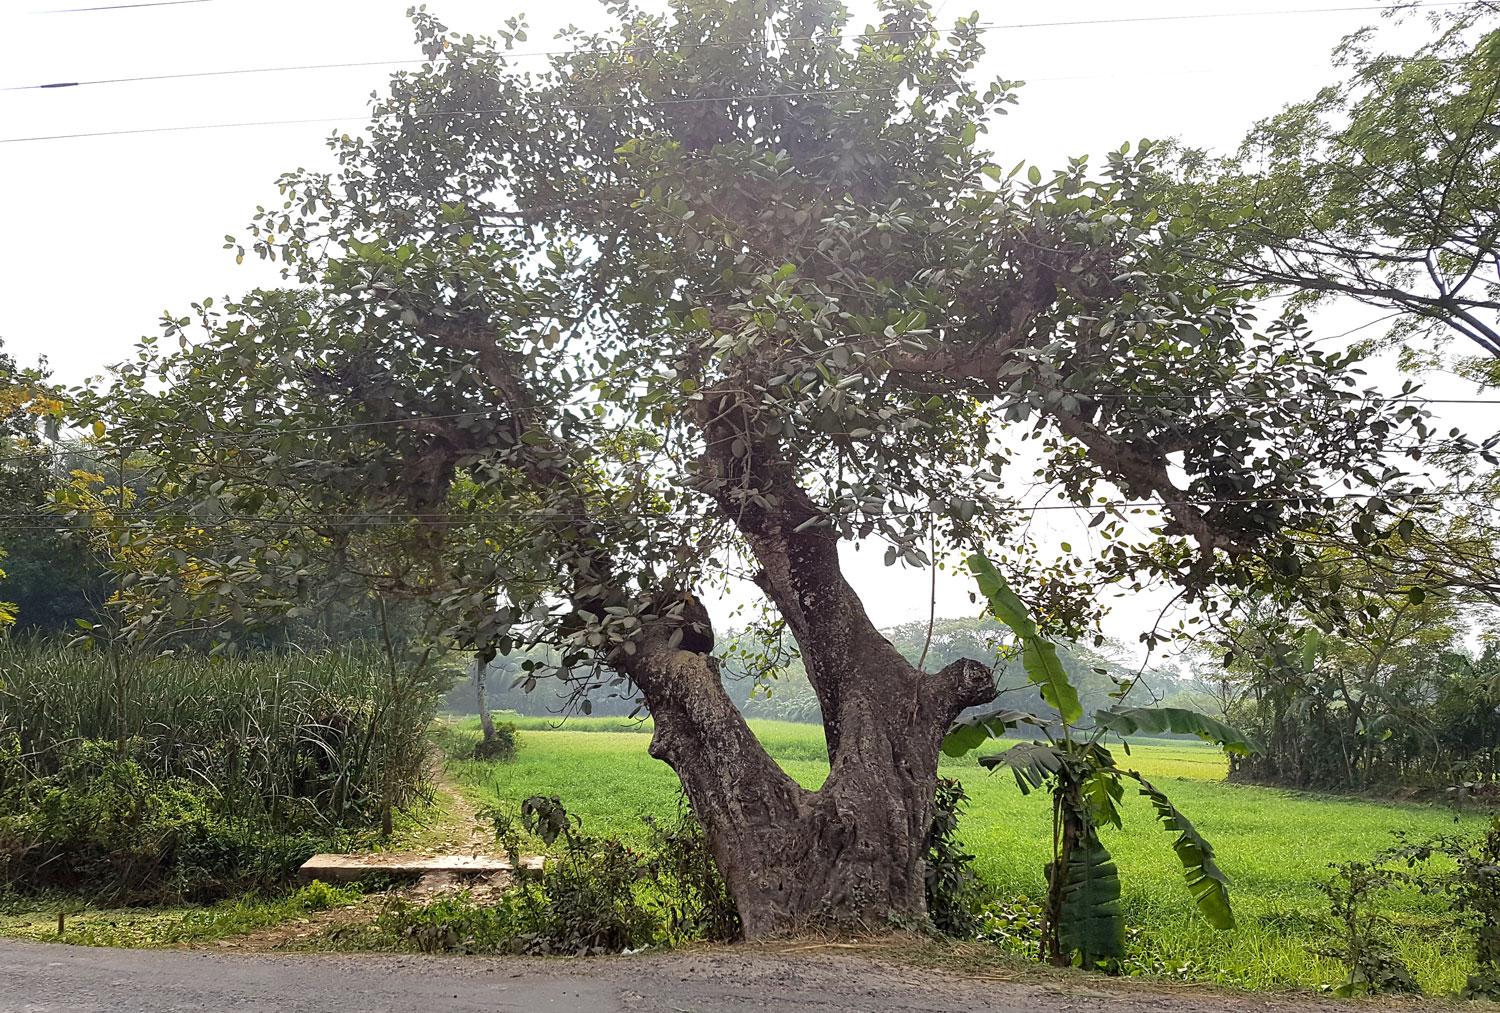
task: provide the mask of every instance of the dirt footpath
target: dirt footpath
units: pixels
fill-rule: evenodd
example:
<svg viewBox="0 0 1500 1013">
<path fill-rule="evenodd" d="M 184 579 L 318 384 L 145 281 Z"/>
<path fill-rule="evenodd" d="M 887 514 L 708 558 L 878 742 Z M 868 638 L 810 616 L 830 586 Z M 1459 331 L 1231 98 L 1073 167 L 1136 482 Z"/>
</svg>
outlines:
<svg viewBox="0 0 1500 1013">
<path fill-rule="evenodd" d="M 1260 999 L 1186 990 L 1154 991 L 1080 977 L 1047 982 L 965 977 L 853 955 L 790 949 L 725 948 L 628 957 L 576 959 L 462 958 L 367 955 L 283 955 L 161 950 L 118 950 L 0 941 L 0 1011 L 7 1013 L 170 1013 L 212 1010 L 293 1013 L 528 1013 L 546 1010 L 627 1011 L 647 1013 L 735 1013 L 776 1010 L 804 1013 L 893 1013 L 1079 1011 L 1094 1013 L 1190 1013 L 1353 1009 L 1347 1005 L 1277 998 Z"/>
</svg>

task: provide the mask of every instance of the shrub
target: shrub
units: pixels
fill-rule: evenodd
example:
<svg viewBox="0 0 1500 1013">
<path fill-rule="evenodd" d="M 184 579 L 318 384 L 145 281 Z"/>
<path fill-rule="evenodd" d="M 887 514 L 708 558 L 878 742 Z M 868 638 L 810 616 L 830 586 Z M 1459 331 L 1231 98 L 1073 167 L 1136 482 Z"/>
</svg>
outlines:
<svg viewBox="0 0 1500 1013">
<path fill-rule="evenodd" d="M 693 815 L 685 797 L 680 797 L 677 823 L 666 824 L 650 816 L 643 817 L 650 831 L 649 848 L 646 871 L 652 885 L 651 898 L 664 917 L 667 934 L 674 941 L 693 940 L 730 941 L 738 938 L 743 930 L 738 911 L 727 885 L 719 873 L 706 833 Z"/>
<path fill-rule="evenodd" d="M 928 838 L 925 871 L 925 883 L 928 912 L 934 928 L 946 935 L 963 938 L 973 938 L 981 928 L 984 891 L 973 870 L 974 856 L 965 850 L 958 840 L 957 833 L 959 819 L 968 802 L 968 797 L 959 780 L 939 777 L 937 786 L 933 818 Z"/>
<path fill-rule="evenodd" d="M 76 650 L 41 641 L 0 638 L 0 885 L 23 891 L 80 886 L 108 900 L 207 899 L 285 884 L 313 851 L 337 849 L 353 833 L 385 825 L 391 812 L 428 798 L 426 729 L 434 710 L 436 689 L 418 681 L 398 687 L 378 672 L 381 658 L 353 651 L 304 656 L 266 655 L 228 659 L 183 655 L 154 658 L 123 656 L 118 680 L 101 652 Z"/>
<path fill-rule="evenodd" d="M 289 880 L 300 863 L 327 843 L 327 837 L 309 833 L 273 832 L 257 822 L 231 819 L 215 810 L 216 798 L 206 789 L 179 777 L 151 777 L 137 761 L 119 758 L 113 743 L 85 742 L 74 745 L 55 774 L 12 785 L 0 793 L 0 881 L 12 888 L 84 888 L 104 900 L 137 902 L 164 899 L 208 900 L 247 890 L 267 889 Z"/>
<path fill-rule="evenodd" d="M 1420 991 L 1409 970 L 1395 951 L 1384 928 L 1388 920 L 1374 912 L 1373 901 L 1378 894 L 1401 881 L 1401 877 L 1373 862 L 1350 862 L 1332 866 L 1335 875 L 1320 887 L 1328 898 L 1339 936 L 1335 945 L 1323 952 L 1342 961 L 1348 969 L 1347 980 L 1333 990 L 1338 995 L 1347 996 L 1389 992 L 1412 993 Z"/>
<path fill-rule="evenodd" d="M 616 839 L 570 835 L 566 853 L 548 865 L 539 884 L 523 883 L 519 896 L 528 913 L 528 930 L 517 937 L 520 951 L 525 953 L 582 955 L 612 953 L 636 949 L 662 940 L 663 924 L 657 914 L 645 905 L 638 886 L 646 876 L 646 857 Z"/>
<path fill-rule="evenodd" d="M 124 682 L 117 681 L 103 652 L 67 648 L 46 641 L 0 638 L 0 740 L 19 743 L 18 762 L 0 768 L 0 792 L 20 781 L 57 773 L 79 740 L 108 741 L 153 778 L 185 778 L 213 785 L 219 809 L 297 831 L 312 823 L 350 827 L 372 826 L 388 807 L 403 808 L 426 797 L 426 729 L 435 711 L 436 686 L 419 686 L 414 693 L 398 693 L 380 673 L 387 663 L 372 653 L 349 651 L 293 656 L 269 654 L 237 658 L 212 658 L 185 654 L 155 658 L 123 657 Z"/>
<path fill-rule="evenodd" d="M 1402 839 L 1398 846 L 1381 857 L 1390 860 L 1403 860 L 1408 868 L 1415 871 L 1406 878 L 1425 893 L 1446 896 L 1458 921 L 1472 938 L 1476 967 L 1462 993 L 1464 998 L 1500 999 L 1500 816 L 1494 816 L 1487 830 L 1475 839 L 1447 834 L 1414 844 Z M 1435 857 L 1445 857 L 1453 862 L 1451 868 L 1434 872 L 1430 864 Z"/>
<path fill-rule="evenodd" d="M 481 814 L 493 824 L 503 847 L 514 855 L 523 848 L 523 833 L 536 835 L 545 845 L 559 844 L 562 851 L 548 861 L 539 881 L 524 880 L 491 906 L 480 906 L 467 893 L 443 898 L 426 905 L 392 900 L 377 920 L 377 931 L 398 944 L 429 952 L 494 952 L 565 955 L 614 953 L 695 939 L 727 940 L 739 934 L 738 916 L 713 863 L 705 835 L 684 805 L 675 826 L 665 826 L 650 820 L 651 842 L 646 850 L 633 849 L 615 838 L 590 837 L 556 797 L 534 796 L 523 803 L 520 820 L 493 809 Z"/>
<path fill-rule="evenodd" d="M 480 761 L 509 761 L 515 758 L 519 734 L 513 723 L 502 723 L 493 725 L 493 734 L 475 743 L 472 753 L 472 759 Z"/>
<path fill-rule="evenodd" d="M 391 901 L 377 919 L 377 930 L 399 943 L 425 952 L 500 953 L 543 955 L 585 955 L 623 952 L 661 941 L 662 921 L 642 903 L 638 887 L 644 875 L 644 857 L 616 840 L 575 837 L 563 856 L 549 862 L 540 882 L 523 881 L 492 905 L 478 905 L 468 893 L 458 893 L 422 905 L 398 899 Z"/>
</svg>

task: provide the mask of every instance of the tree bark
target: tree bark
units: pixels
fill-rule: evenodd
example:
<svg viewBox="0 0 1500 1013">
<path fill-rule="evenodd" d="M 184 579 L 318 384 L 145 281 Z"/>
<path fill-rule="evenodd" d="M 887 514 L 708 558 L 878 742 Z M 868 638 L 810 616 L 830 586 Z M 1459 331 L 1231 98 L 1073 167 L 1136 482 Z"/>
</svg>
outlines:
<svg viewBox="0 0 1500 1013">
<path fill-rule="evenodd" d="M 495 728 L 487 700 L 487 667 L 489 660 L 481 651 L 476 657 L 474 682 L 475 682 L 477 710 L 482 729 L 482 743 L 489 744 L 495 740 Z"/>
<path fill-rule="evenodd" d="M 646 652 L 632 668 L 656 722 L 650 753 L 672 766 L 711 842 L 717 864 L 736 902 L 747 939 L 793 932 L 814 924 L 860 930 L 926 919 L 924 854 L 931 821 L 941 739 L 960 709 L 994 694 L 988 668 L 963 660 L 924 677 L 887 644 L 887 667 L 870 669 L 841 696 L 841 723 L 827 781 L 816 791 L 800 786 L 768 755 L 722 687 L 716 661 L 709 655 L 663 648 Z"/>
</svg>

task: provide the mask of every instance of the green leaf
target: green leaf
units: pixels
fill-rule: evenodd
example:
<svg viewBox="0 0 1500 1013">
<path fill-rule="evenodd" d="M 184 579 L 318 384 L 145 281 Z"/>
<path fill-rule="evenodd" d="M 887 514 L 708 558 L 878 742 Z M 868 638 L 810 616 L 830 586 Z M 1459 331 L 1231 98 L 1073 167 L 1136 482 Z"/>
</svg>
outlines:
<svg viewBox="0 0 1500 1013">
<path fill-rule="evenodd" d="M 1303 639 L 1301 659 L 1303 672 L 1311 672 L 1316 664 L 1318 653 L 1321 643 L 1321 636 L 1316 627 L 1308 630 Z"/>
<path fill-rule="evenodd" d="M 1123 736 L 1137 733 L 1158 734 L 1167 733 L 1196 735 L 1204 740 L 1220 744 L 1226 751 L 1240 755 L 1248 755 L 1259 750 L 1256 744 L 1244 733 L 1218 720 L 1188 709 L 1171 707 L 1147 708 L 1139 707 L 1097 711 L 1094 717 L 1096 725 Z"/>
<path fill-rule="evenodd" d="M 1096 826 L 1108 824 L 1119 830 L 1123 827 L 1118 805 L 1123 796 L 1124 788 L 1119 775 L 1113 769 L 1095 769 L 1081 784 L 1081 795 L 1088 808 L 1090 822 Z"/>
<path fill-rule="evenodd" d="M 1087 826 L 1071 850 L 1065 870 L 1058 933 L 1059 942 L 1067 951 L 1079 954 L 1085 967 L 1091 967 L 1102 959 L 1123 958 L 1125 937 L 1118 868 L 1092 826 Z"/>
<path fill-rule="evenodd" d="M 992 708 L 954 722 L 943 741 L 942 750 L 946 755 L 954 757 L 962 756 L 992 738 L 997 738 L 1022 723 L 1043 724 L 1035 715 L 1007 708 Z"/>
<path fill-rule="evenodd" d="M 1047 703 L 1056 709 L 1064 722 L 1071 724 L 1078 722 L 1082 716 L 1082 707 L 1077 691 L 1071 683 L 1052 643 L 1044 638 L 1034 635 L 1025 639 L 1022 656 L 1023 666 L 1030 682 L 1038 686 L 1042 697 Z"/>
<path fill-rule="evenodd" d="M 1017 785 L 1023 795 L 1042 787 L 1046 780 L 1063 768 L 1064 759 L 1056 748 L 1040 742 L 1019 743 L 1001 753 L 980 757 L 978 763 L 991 771 L 1002 766 L 1011 769 L 1016 779 Z"/>
<path fill-rule="evenodd" d="M 992 562 L 981 553 L 974 553 L 966 562 L 989 606 L 993 616 L 1014 631 L 1023 642 L 1022 662 L 1029 680 L 1040 688 L 1043 699 L 1058 711 L 1064 721 L 1071 724 L 1081 719 L 1082 709 L 1076 689 L 1072 685 L 1052 643 L 1040 634 L 1025 605 L 1012 590 Z"/>
<path fill-rule="evenodd" d="M 966 562 L 990 608 L 992 615 L 1021 637 L 1037 636 L 1037 627 L 1029 615 L 1026 606 L 1012 591 L 1003 577 L 988 558 L 982 554 L 976 553 L 967 558 Z"/>
<path fill-rule="evenodd" d="M 1236 925 L 1228 891 L 1229 879 L 1216 864 L 1213 847 L 1161 791 L 1133 771 L 1120 771 L 1140 782 L 1140 793 L 1150 799 L 1164 828 L 1179 835 L 1173 843 L 1173 848 L 1182 865 L 1186 884 L 1200 912 L 1216 929 L 1231 930 Z"/>
</svg>

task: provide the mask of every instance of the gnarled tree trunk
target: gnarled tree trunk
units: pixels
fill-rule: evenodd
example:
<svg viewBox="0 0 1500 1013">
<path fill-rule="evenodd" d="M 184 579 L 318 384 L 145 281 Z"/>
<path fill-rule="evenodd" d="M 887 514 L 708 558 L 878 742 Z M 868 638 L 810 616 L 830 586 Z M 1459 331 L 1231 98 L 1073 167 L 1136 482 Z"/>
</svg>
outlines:
<svg viewBox="0 0 1500 1013">
<path fill-rule="evenodd" d="M 718 865 L 736 901 L 747 938 L 795 930 L 817 922 L 876 929 L 892 918 L 922 920 L 926 914 L 923 859 L 931 820 L 941 738 L 960 709 L 994 694 L 987 668 L 965 661 L 930 676 L 919 673 L 882 639 L 885 667 L 865 669 L 865 678 L 847 688 L 828 779 L 817 791 L 801 787 L 768 755 L 724 691 L 715 660 L 706 655 L 664 648 L 644 654 L 636 676 L 651 705 L 656 727 L 650 752 L 673 767 L 710 839 Z"/>
<path fill-rule="evenodd" d="M 723 689 L 709 643 L 701 653 L 649 646 L 627 667 L 651 709 L 656 729 L 650 752 L 673 766 L 714 847 L 717 863 L 737 903 L 747 938 L 761 937 L 823 922 L 871 929 L 902 919 L 921 921 L 926 917 L 924 857 L 934 801 L 939 750 L 946 731 L 962 709 L 994 699 L 992 672 L 977 661 L 959 661 L 932 675 L 916 670 L 874 626 L 840 569 L 837 534 L 813 523 L 818 510 L 796 479 L 783 448 L 754 436 L 755 425 L 716 404 L 701 465 L 705 486 L 739 527 L 760 566 L 756 581 L 782 615 L 799 643 L 809 680 L 820 702 L 830 763 L 829 777 L 817 791 L 801 787 L 767 754 Z M 748 434 L 752 448 L 747 455 L 732 448 Z M 700 627 L 709 621 L 699 606 L 694 619 Z"/>
</svg>

